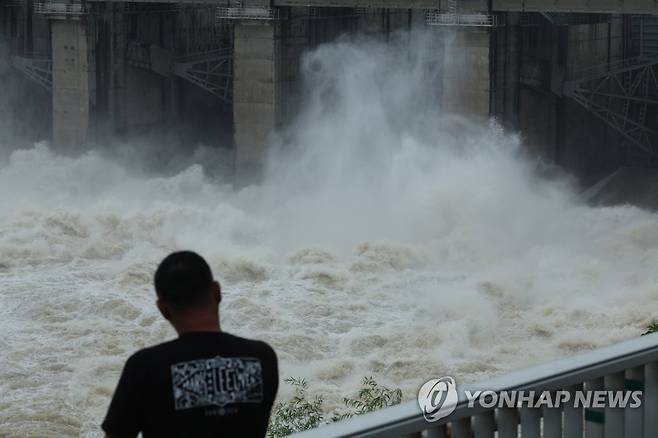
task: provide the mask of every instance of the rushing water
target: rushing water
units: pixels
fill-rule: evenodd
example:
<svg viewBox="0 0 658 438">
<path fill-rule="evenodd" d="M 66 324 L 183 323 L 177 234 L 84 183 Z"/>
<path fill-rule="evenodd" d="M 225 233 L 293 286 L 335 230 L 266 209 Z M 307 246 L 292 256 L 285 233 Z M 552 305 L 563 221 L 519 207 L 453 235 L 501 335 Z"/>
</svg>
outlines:
<svg viewBox="0 0 658 438">
<path fill-rule="evenodd" d="M 404 63 L 394 49 L 369 42 L 325 45 L 308 56 L 303 66 L 309 95 L 302 115 L 287 137 L 287 147 L 274 147 L 265 184 L 236 191 L 207 176 L 198 164 L 159 174 L 138 170 L 124 154 L 92 151 L 77 157 L 60 156 L 44 144 L 21 148 L 2 146 L 0 170 L 0 436 L 95 436 L 124 360 L 136 349 L 171 338 L 174 333 L 156 312 L 150 278 L 159 260 L 171 250 L 189 247 L 205 255 L 223 284 L 222 323 L 224 330 L 269 341 L 278 352 L 282 376 L 307 376 L 313 390 L 328 394 L 330 406 L 352 392 L 363 375 L 372 375 L 382 383 L 402 387 L 408 398 L 428 378 L 448 374 L 470 381 L 636 336 L 643 325 L 658 315 L 658 222 L 655 215 L 632 207 L 592 208 L 580 204 L 566 181 L 543 181 L 533 175 L 533 164 L 521 156 L 519 139 L 504 135 L 495 126 L 485 127 L 432 111 L 427 72 L 420 57 L 406 56 Z"/>
</svg>

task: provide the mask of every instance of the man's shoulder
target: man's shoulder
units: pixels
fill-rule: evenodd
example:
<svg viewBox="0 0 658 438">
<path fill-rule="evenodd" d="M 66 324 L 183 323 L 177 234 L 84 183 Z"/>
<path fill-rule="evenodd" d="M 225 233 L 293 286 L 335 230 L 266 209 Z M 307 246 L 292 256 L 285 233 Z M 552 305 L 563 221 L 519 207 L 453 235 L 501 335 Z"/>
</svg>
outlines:
<svg viewBox="0 0 658 438">
<path fill-rule="evenodd" d="M 245 355 L 245 354 L 269 358 L 276 360 L 276 354 L 273 348 L 264 341 L 246 338 L 234 335 L 223 331 L 217 338 L 212 338 L 204 339 L 205 342 L 216 343 L 231 350 L 239 350 L 240 354 Z M 137 351 L 129 357 L 128 362 L 136 366 L 143 364 L 149 364 L 155 359 L 162 356 L 168 356 L 171 351 L 179 349 L 181 344 L 181 339 L 177 338 L 172 340 L 144 348 Z"/>
<path fill-rule="evenodd" d="M 143 363 L 148 362 L 158 355 L 165 353 L 175 347 L 178 340 L 174 339 L 169 341 L 164 342 L 151 346 L 146 347 L 139 350 L 134 353 L 128 358 L 127 363 L 137 365 Z"/>
<path fill-rule="evenodd" d="M 272 347 L 264 341 L 260 340 L 251 339 L 238 336 L 228 333 L 224 333 L 227 339 L 230 339 L 230 342 L 236 345 L 240 345 L 243 350 L 247 351 L 251 351 L 265 355 L 272 356 L 276 357 L 276 353 Z"/>
</svg>

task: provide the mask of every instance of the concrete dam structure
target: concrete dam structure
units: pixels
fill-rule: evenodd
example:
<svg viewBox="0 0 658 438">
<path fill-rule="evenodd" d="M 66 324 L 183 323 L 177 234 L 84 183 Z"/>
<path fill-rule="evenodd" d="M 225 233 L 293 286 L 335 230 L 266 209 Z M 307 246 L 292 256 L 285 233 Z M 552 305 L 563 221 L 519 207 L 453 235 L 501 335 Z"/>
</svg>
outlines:
<svg viewBox="0 0 658 438">
<path fill-rule="evenodd" d="M 448 112 L 481 119 L 492 117 L 506 129 L 520 132 L 531 153 L 592 180 L 620 166 L 652 165 L 656 162 L 658 114 L 658 4 L 652 0 L 619 1 L 467 0 L 353 0 L 137 1 L 5 0 L 0 10 L 0 60 L 4 99 L 10 100 L 14 90 L 29 98 L 8 103 L 25 124 L 15 127 L 30 135 L 51 136 L 56 147 L 75 151 L 90 143 L 106 143 L 144 130 L 184 132 L 186 140 L 233 147 L 236 177 L 247 181 L 258 177 L 271 133 L 294 119 L 300 100 L 299 62 L 304 51 L 345 34 L 364 34 L 385 40 L 400 29 L 425 29 L 437 37 L 435 50 L 427 55 L 429 63 L 440 72 L 436 86 L 440 91 L 436 105 Z"/>
</svg>

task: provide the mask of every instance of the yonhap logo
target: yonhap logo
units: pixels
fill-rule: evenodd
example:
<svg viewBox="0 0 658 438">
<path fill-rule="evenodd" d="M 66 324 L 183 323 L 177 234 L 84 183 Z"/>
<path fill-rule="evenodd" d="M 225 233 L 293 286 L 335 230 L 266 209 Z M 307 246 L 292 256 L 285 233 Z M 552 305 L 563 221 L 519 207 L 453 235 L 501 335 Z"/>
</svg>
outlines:
<svg viewBox="0 0 658 438">
<path fill-rule="evenodd" d="M 598 409 L 611 408 L 632 409 L 641 408 L 644 394 L 642 390 L 581 390 L 577 391 L 559 390 L 470 390 L 463 390 L 463 409 L 489 410 L 500 409 L 560 409 L 565 406 L 580 410 L 593 408 Z M 418 403 L 426 422 L 436 422 L 449 416 L 455 411 L 459 400 L 456 384 L 454 378 L 448 376 L 430 380 L 423 384 L 418 393 Z"/>
<path fill-rule="evenodd" d="M 451 377 L 441 377 L 443 378 L 428 380 L 420 389 L 418 395 L 418 404 L 427 422 L 435 422 L 450 415 L 456 408 L 458 401 L 458 395 L 455 380 Z"/>
</svg>

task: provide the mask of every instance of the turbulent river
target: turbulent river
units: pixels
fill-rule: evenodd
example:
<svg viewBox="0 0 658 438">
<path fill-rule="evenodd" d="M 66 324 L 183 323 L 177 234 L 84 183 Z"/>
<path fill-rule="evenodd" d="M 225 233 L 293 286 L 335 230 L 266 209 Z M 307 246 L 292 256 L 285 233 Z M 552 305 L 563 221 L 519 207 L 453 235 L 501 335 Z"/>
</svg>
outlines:
<svg viewBox="0 0 658 438">
<path fill-rule="evenodd" d="M 175 336 L 156 311 L 151 282 L 156 263 L 170 251 L 187 247 L 204 255 L 225 287 L 221 313 L 223 330 L 268 341 L 279 353 L 281 376 L 307 377 L 312 391 L 327 395 L 329 406 L 352 394 L 362 376 L 371 375 L 385 385 L 401 387 L 409 398 L 427 378 L 451 374 L 463 383 L 637 336 L 646 323 L 658 316 L 658 222 L 655 215 L 632 207 L 592 208 L 580 203 L 568 180 L 545 181 L 535 175 L 532 160 L 524 157 L 522 141 L 497 129 L 432 111 L 428 98 L 427 73 L 420 58 L 408 55 L 405 62 L 391 63 L 391 49 L 371 42 L 338 42 L 309 53 L 303 65 L 308 92 L 305 107 L 285 141 L 274 139 L 265 183 L 235 191 L 202 167 L 221 155 L 199 154 L 199 162 L 156 173 L 110 147 L 74 157 L 61 155 L 47 145 L 0 145 L 0 436 L 96 436 L 123 362 L 134 350 Z M 284 385 L 279 397 L 290 395 Z"/>
</svg>

